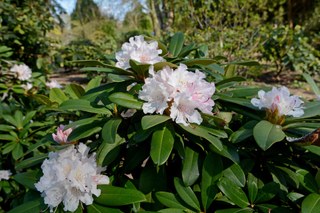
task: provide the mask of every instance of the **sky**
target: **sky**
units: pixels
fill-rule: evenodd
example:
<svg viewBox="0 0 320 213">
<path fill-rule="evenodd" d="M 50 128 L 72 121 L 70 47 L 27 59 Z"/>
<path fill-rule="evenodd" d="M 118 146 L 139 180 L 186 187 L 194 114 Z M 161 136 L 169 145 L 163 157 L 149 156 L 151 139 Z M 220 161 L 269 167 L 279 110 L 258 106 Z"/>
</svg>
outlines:
<svg viewBox="0 0 320 213">
<path fill-rule="evenodd" d="M 116 18 L 120 20 L 123 20 L 125 16 L 126 13 L 131 9 L 130 5 L 130 1 L 128 1 L 129 3 L 124 4 L 123 5 L 121 0 L 93 0 L 96 2 L 100 9 L 103 14 L 106 14 L 111 15 Z M 67 12 L 69 15 L 74 10 L 76 2 L 76 0 L 57 0 L 57 1 Z M 145 4 L 145 0 L 138 0 L 143 4 Z"/>
</svg>

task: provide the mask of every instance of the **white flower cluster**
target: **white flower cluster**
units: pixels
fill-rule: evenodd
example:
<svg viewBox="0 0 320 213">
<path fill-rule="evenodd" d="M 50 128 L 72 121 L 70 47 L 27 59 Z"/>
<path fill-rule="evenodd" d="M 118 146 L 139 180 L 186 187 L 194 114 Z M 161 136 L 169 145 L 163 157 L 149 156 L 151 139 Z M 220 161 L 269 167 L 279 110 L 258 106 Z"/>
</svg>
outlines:
<svg viewBox="0 0 320 213">
<path fill-rule="evenodd" d="M 62 88 L 62 85 L 58 82 L 56 80 L 52 80 L 48 82 L 46 82 L 46 86 L 51 89 L 54 88 Z"/>
<path fill-rule="evenodd" d="M 289 92 L 288 88 L 283 86 L 283 87 L 276 89 L 278 88 L 273 87 L 271 91 L 267 92 L 260 90 L 258 94 L 259 99 L 255 98 L 252 99 L 251 102 L 254 106 L 258 107 L 259 109 L 264 108 L 265 108 L 272 111 L 270 112 L 277 112 L 279 116 L 285 115 L 289 115 L 295 117 L 299 117 L 303 115 L 304 111 L 302 105 L 304 103 L 299 97 L 294 95 L 290 96 L 290 92 Z"/>
<path fill-rule="evenodd" d="M 49 207 L 51 211 L 62 202 L 64 205 L 64 211 L 75 211 L 78 207 L 80 201 L 87 205 L 93 204 L 93 195 L 100 196 L 101 190 L 96 188 L 98 184 L 109 184 L 109 177 L 100 174 L 103 168 L 97 166 L 94 152 L 90 157 L 88 156 L 89 148 L 84 144 L 81 143 L 77 146 L 72 145 L 67 148 L 57 152 L 49 152 L 49 158 L 44 161 L 41 167 L 44 175 L 41 177 L 39 182 L 35 184 L 36 189 L 41 192 L 45 202 Z"/>
<path fill-rule="evenodd" d="M 0 182 L 3 178 L 5 180 L 9 180 L 11 173 L 9 170 L 0 170 Z"/>
<path fill-rule="evenodd" d="M 154 73 L 153 66 L 150 67 L 149 72 L 151 77 L 145 79 L 145 84 L 139 94 L 139 98 L 147 102 L 143 104 L 143 109 L 144 113 L 154 113 L 163 114 L 166 109 L 170 110 L 170 116 L 176 123 L 180 123 L 186 126 L 190 123 L 195 123 L 199 124 L 202 122 L 202 118 L 198 110 L 204 113 L 212 114 L 212 109 L 214 105 L 214 101 L 211 98 L 215 91 L 215 85 L 204 80 L 205 74 L 197 70 L 194 72 L 187 71 L 187 65 L 181 64 L 178 68 L 174 70 L 169 67 L 166 67 Z"/>
<path fill-rule="evenodd" d="M 27 81 L 31 78 L 32 72 L 31 70 L 27 65 L 23 64 L 19 65 L 15 64 L 10 70 L 11 72 L 15 73 L 16 77 L 20 80 L 23 81 Z"/>
<path fill-rule="evenodd" d="M 123 69 L 127 69 L 130 68 L 129 60 L 134 60 L 143 64 L 154 64 L 165 60 L 160 56 L 158 55 L 162 53 L 162 49 L 158 49 L 158 43 L 155 41 L 147 42 L 145 41 L 143 36 L 139 35 L 141 36 L 130 37 L 129 42 L 124 43 L 122 46 L 122 50 L 116 53 L 116 57 L 117 61 L 116 66 Z"/>
</svg>

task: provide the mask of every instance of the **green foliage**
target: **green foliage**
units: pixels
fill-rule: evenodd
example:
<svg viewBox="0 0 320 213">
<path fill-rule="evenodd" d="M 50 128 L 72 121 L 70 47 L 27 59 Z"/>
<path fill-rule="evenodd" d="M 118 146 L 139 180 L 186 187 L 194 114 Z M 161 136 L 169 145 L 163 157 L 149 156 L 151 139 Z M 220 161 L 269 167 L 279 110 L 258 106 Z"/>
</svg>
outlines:
<svg viewBox="0 0 320 213">
<path fill-rule="evenodd" d="M 260 64 L 251 60 L 228 60 L 234 58 L 252 59 L 263 36 L 267 35 L 262 51 L 266 59 L 282 65 L 288 61 L 288 65 L 305 72 L 316 70 L 318 65 L 300 63 L 318 58 L 316 49 L 310 47 L 302 29 L 278 28 L 271 32 L 258 32 L 261 24 L 271 19 L 282 22 L 286 1 L 242 1 L 227 1 L 222 8 L 222 1 L 178 1 L 174 9 L 167 5 L 163 9 L 177 11 L 181 8 L 181 14 L 176 16 L 172 28 L 164 32 L 173 32 L 178 28 L 188 34 L 177 33 L 167 39 L 169 44 L 158 42 L 166 61 L 154 64 L 155 72 L 167 66 L 175 68 L 181 63 L 186 64 L 190 71 L 199 70 L 207 75 L 207 81 L 216 83 L 216 91 L 213 97 L 215 105 L 212 115 L 202 114 L 203 121 L 201 125 L 193 124 L 186 126 L 177 124 L 167 115 L 145 115 L 142 110 L 143 102 L 138 99 L 138 93 L 149 74 L 149 65 L 130 60 L 131 69 L 125 70 L 114 66 L 114 57 L 105 55 L 115 49 L 118 34 L 115 21 L 103 20 L 101 27 L 90 28 L 91 21 L 78 19 L 86 23 L 80 23 L 78 39 L 61 48 L 63 54 L 57 53 L 56 60 L 61 67 L 73 66 L 67 61 L 72 61 L 81 66 L 85 66 L 82 70 L 97 75 L 85 86 L 71 83 L 62 89 L 56 88 L 47 91 L 44 86 L 44 76 L 34 74 L 35 88 L 28 92 L 21 88 L 21 82 L 9 75 L 7 64 L 3 70 L 5 78 L 0 82 L 0 95 L 9 94 L 2 99 L 0 110 L 0 169 L 10 169 L 13 174 L 12 178 L 0 182 L 0 203 L 3 211 L 14 212 L 48 211 L 34 185 L 41 175 L 40 165 L 50 152 L 65 148 L 53 141 L 52 134 L 58 124 L 65 124 L 67 128 L 74 128 L 67 140 L 77 143 L 86 143 L 96 155 L 97 164 L 107 168 L 103 173 L 110 177 L 110 185 L 100 186 L 101 193 L 90 206 L 81 205 L 76 212 L 258 212 L 316 212 L 319 205 L 319 143 L 311 138 L 320 124 L 319 101 L 305 101 L 304 116 L 297 118 L 284 118 L 283 122 L 275 124 L 267 120 L 265 111 L 259 110 L 250 103 L 261 87 L 249 87 L 244 84 L 246 79 L 238 76 L 243 67 L 255 68 Z M 28 31 L 26 26 L 29 20 L 22 18 L 13 32 L 21 39 L 30 39 L 21 43 L 5 38 L 16 45 L 0 46 L 0 59 L 2 63 L 25 48 L 27 44 L 34 45 L 33 41 L 27 33 L 46 32 L 52 28 L 51 24 Z M 137 29 L 151 31 L 148 18 L 138 16 Z M 23 52 L 13 58 L 28 62 L 30 55 Z M 319 90 L 310 75 L 304 75 L 317 94 Z M 10 4 L 4 15 L 12 17 L 12 11 L 18 10 Z M 6 0 L 0 4 L 2 10 L 10 1 Z M 44 48 L 39 52 L 30 49 L 35 55 L 48 49 Z M 32 11 L 24 9 L 32 14 L 30 20 L 35 22 Z M 64 212 L 59 206 L 55 211 Z M 128 17 L 139 15 L 132 12 Z M 291 142 L 288 137 L 298 138 Z M 109 32 L 108 38 L 101 38 Z M 10 30 L 1 26 L 0 30 Z M 99 34 L 90 33 L 91 29 Z M 300 137 L 312 133 L 307 137 Z"/>
<path fill-rule="evenodd" d="M 44 72 L 50 71 L 51 67 L 52 54 L 50 44 L 54 42 L 45 35 L 51 30 L 52 30 L 55 24 L 54 15 L 58 15 L 57 14 L 55 1 L 31 1 L 27 0 L 21 1 L 5 0 L 0 2 L 0 11 L 1 15 L 0 22 L 0 42 L 8 47 L 12 49 L 11 59 L 23 62 L 29 66 L 34 70 L 40 70 Z"/>
</svg>

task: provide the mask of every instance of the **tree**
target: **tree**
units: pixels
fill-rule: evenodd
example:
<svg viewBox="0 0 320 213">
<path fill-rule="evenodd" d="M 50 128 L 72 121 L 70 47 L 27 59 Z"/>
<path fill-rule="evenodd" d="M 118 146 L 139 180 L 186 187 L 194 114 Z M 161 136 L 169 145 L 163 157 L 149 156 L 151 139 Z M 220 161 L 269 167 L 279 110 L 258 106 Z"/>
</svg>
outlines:
<svg viewBox="0 0 320 213">
<path fill-rule="evenodd" d="M 93 19 L 100 19 L 102 16 L 98 6 L 97 5 L 93 0 L 77 0 L 75 9 L 72 13 L 71 16 L 72 20 L 76 20 L 80 21 L 81 24 L 84 24 L 92 20 Z"/>
</svg>

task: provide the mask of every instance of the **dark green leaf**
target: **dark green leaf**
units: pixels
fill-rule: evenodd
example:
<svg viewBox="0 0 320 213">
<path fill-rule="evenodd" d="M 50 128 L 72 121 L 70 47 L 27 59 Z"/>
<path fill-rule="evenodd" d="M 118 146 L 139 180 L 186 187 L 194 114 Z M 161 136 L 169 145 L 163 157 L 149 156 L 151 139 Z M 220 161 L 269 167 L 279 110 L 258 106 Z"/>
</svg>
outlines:
<svg viewBox="0 0 320 213">
<path fill-rule="evenodd" d="M 230 180 L 226 178 L 222 178 L 218 183 L 218 186 L 221 191 L 234 203 L 238 206 L 242 208 L 244 208 L 248 206 L 249 204 L 248 198 L 241 188 L 239 187 Z"/>
<path fill-rule="evenodd" d="M 250 121 L 248 122 L 238 130 L 232 133 L 230 137 L 230 141 L 233 143 L 237 143 L 241 142 L 250 137 L 253 135 L 253 129 L 254 127 L 257 123 L 257 121 Z"/>
<path fill-rule="evenodd" d="M 71 132 L 71 133 L 68 137 L 68 141 L 73 142 L 78 140 L 84 138 L 88 137 L 101 131 L 101 128 L 98 122 L 94 122 L 89 124 L 79 126 Z"/>
<path fill-rule="evenodd" d="M 320 147 L 319 146 L 311 145 L 309 146 L 304 146 L 304 148 L 313 153 L 319 156 L 320 156 Z"/>
<path fill-rule="evenodd" d="M 254 210 L 248 207 L 246 208 L 234 208 L 219 210 L 215 211 L 215 213 L 249 213 L 254 212 Z"/>
<path fill-rule="evenodd" d="M 90 213 L 123 213 L 122 211 L 116 208 L 111 208 L 107 207 L 94 203 L 90 205 L 87 208 L 87 212 Z"/>
<path fill-rule="evenodd" d="M 150 155 L 152 159 L 155 164 L 160 165 L 164 164 L 168 159 L 170 155 L 173 148 L 174 142 L 174 135 L 171 129 L 170 129 L 165 126 L 160 130 L 157 130 L 153 133 L 151 143 Z"/>
<path fill-rule="evenodd" d="M 101 194 L 99 197 L 95 198 L 95 202 L 101 205 L 106 206 L 119 206 L 142 202 L 146 201 L 144 194 L 137 190 L 133 189 L 127 189 L 125 188 L 106 185 L 102 185 L 98 187 L 101 189 Z"/>
<path fill-rule="evenodd" d="M 216 137 L 210 134 L 210 132 L 206 129 L 201 126 L 195 125 L 183 126 L 185 125 L 181 125 L 179 126 L 188 132 L 194 135 L 204 138 L 212 144 L 217 150 L 222 151 L 223 148 L 222 145 L 221 141 Z"/>
<path fill-rule="evenodd" d="M 116 137 L 118 128 L 122 121 L 122 119 L 118 118 L 112 118 L 106 122 L 102 129 L 102 137 L 105 143 L 111 143 L 111 144 L 116 142 Z"/>
<path fill-rule="evenodd" d="M 14 180 L 23 185 L 31 189 L 35 189 L 35 187 L 34 185 L 38 180 L 40 176 L 40 174 L 36 171 L 27 171 L 29 172 L 19 173 L 13 176 Z"/>
<path fill-rule="evenodd" d="M 8 212 L 9 213 L 31 213 L 40 212 L 42 211 L 41 206 L 42 204 L 41 199 L 38 199 L 24 203 L 21 205 L 17 207 L 16 207 Z"/>
<path fill-rule="evenodd" d="M 183 61 L 183 65 L 184 64 L 189 67 L 191 67 L 195 65 L 210 65 L 216 63 L 216 61 L 212 59 L 200 58 L 202 59 L 191 59 Z"/>
<path fill-rule="evenodd" d="M 109 100 L 112 102 L 124 107 L 136 109 L 141 109 L 142 107 L 143 102 L 142 102 L 137 99 L 132 95 L 127 93 L 119 92 L 115 92 L 117 93 L 114 93 L 109 96 Z"/>
<path fill-rule="evenodd" d="M 103 163 L 107 155 L 118 146 L 126 141 L 125 140 L 125 139 L 120 137 L 119 135 L 116 135 L 116 142 L 114 143 L 105 143 L 101 144 L 98 150 L 97 155 L 97 162 L 99 165 L 103 165 Z"/>
<path fill-rule="evenodd" d="M 41 154 L 43 155 L 39 155 L 32 157 L 31 157 L 16 164 L 15 168 L 16 170 L 20 170 L 31 167 L 38 164 L 42 163 L 44 159 L 48 157 L 48 154 Z"/>
<path fill-rule="evenodd" d="M 255 176 L 250 173 L 248 175 L 247 181 L 247 185 L 248 189 L 249 199 L 251 203 L 255 203 L 254 202 L 257 196 L 258 192 L 258 180 Z"/>
<path fill-rule="evenodd" d="M 150 64 L 142 64 L 136 61 L 132 60 L 130 60 L 129 63 L 131 67 L 131 68 L 137 75 L 138 76 L 143 77 L 147 77 L 148 75 Z"/>
<path fill-rule="evenodd" d="M 24 154 L 22 145 L 19 143 L 18 142 L 12 151 L 12 155 L 13 159 L 17 160 L 18 159 L 24 155 L 22 154 Z"/>
<path fill-rule="evenodd" d="M 185 186 L 189 186 L 193 185 L 198 178 L 199 178 L 200 174 L 198 166 L 198 163 L 199 153 L 195 151 L 188 147 L 186 147 L 185 150 L 185 157 L 182 162 L 182 179 Z"/>
<path fill-rule="evenodd" d="M 241 167 L 237 164 L 234 164 L 228 168 L 224 170 L 223 175 L 235 184 L 240 187 L 244 187 L 246 182 L 245 175 Z"/>
<path fill-rule="evenodd" d="M 169 51 L 172 55 L 173 57 L 177 57 L 180 53 L 182 49 L 184 41 L 184 34 L 180 32 L 177 33 L 171 38 L 169 46 Z"/>
<path fill-rule="evenodd" d="M 306 189 L 311 192 L 318 192 L 318 188 L 317 183 L 314 178 L 309 171 L 302 169 L 298 169 L 296 172 L 298 179 L 301 185 Z"/>
<path fill-rule="evenodd" d="M 254 127 L 253 131 L 253 135 L 255 139 L 255 140 L 261 149 L 266 150 L 273 145 L 273 144 L 282 140 L 285 138 L 285 133 L 282 131 L 281 126 L 273 124 L 267 121 L 263 120 L 262 120 Z"/>
<path fill-rule="evenodd" d="M 183 209 L 187 209 L 179 200 L 179 198 L 175 195 L 171 193 L 167 192 L 156 192 L 155 196 L 160 202 L 161 203 L 165 206 L 171 208 Z"/>
<path fill-rule="evenodd" d="M 170 117 L 169 116 L 161 115 L 145 115 L 147 116 L 142 117 L 141 121 L 142 129 L 144 129 L 145 130 L 162 123 L 170 119 Z"/>
<path fill-rule="evenodd" d="M 278 193 L 280 189 L 280 185 L 277 183 L 273 182 L 265 184 L 260 190 L 259 188 L 258 194 L 255 201 L 256 203 L 260 203 L 268 201 L 275 197 L 277 193 Z"/>
<path fill-rule="evenodd" d="M 184 186 L 182 182 L 179 178 L 174 178 L 174 185 L 178 194 L 183 201 L 195 210 L 198 211 L 200 211 L 200 204 L 196 196 L 191 188 L 189 187 Z"/>
<path fill-rule="evenodd" d="M 219 155 L 209 152 L 205 160 L 204 161 L 202 170 L 201 189 L 201 195 L 202 203 L 205 209 L 208 209 L 213 201 L 217 192 L 217 190 L 215 190 L 215 184 L 217 180 L 221 177 L 222 177 L 223 167 L 222 161 Z"/>
<path fill-rule="evenodd" d="M 219 154 L 220 155 L 225 157 L 229 159 L 235 163 L 239 163 L 240 161 L 238 152 L 236 147 L 233 146 L 229 144 L 223 145 L 223 147 L 221 151 L 217 150 L 215 147 L 210 144 L 209 147 L 211 150 Z"/>
<path fill-rule="evenodd" d="M 74 100 L 68 100 L 62 103 L 59 108 L 62 110 L 76 110 L 83 111 L 91 113 L 109 115 L 113 114 L 106 108 L 104 106 L 94 107 L 89 101 L 81 99 L 76 99 Z"/>
</svg>

